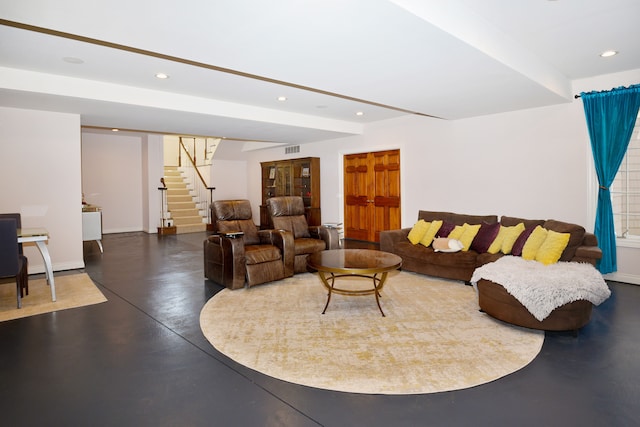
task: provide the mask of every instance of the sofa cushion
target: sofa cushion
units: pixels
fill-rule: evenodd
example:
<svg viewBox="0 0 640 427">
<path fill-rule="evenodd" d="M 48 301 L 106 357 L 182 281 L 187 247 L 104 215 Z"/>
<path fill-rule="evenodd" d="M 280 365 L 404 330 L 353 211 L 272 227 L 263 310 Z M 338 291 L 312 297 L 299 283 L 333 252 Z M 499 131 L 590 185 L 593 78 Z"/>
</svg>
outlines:
<svg viewBox="0 0 640 427">
<path fill-rule="evenodd" d="M 443 220 L 443 222 L 440 228 L 436 234 L 436 237 L 448 237 L 451 231 L 455 228 L 455 224 L 449 221 L 445 220 Z"/>
<path fill-rule="evenodd" d="M 243 232 L 243 240 L 245 245 L 250 245 L 259 244 L 260 241 L 257 228 L 251 219 L 246 220 L 217 220 L 216 225 L 219 233 Z"/>
<path fill-rule="evenodd" d="M 471 249 L 472 249 L 479 253 L 486 253 L 493 242 L 496 238 L 499 232 L 501 227 L 500 223 L 491 223 L 483 222 L 480 227 L 478 232 L 471 244 Z"/>
<path fill-rule="evenodd" d="M 277 247 L 269 245 L 246 245 L 245 250 L 246 264 L 249 265 L 261 264 L 261 263 L 273 261 L 281 259 L 281 252 Z"/>
<path fill-rule="evenodd" d="M 435 220 L 440 220 L 452 222 L 456 225 L 463 225 L 465 222 L 471 224 L 480 224 L 483 222 L 494 223 L 499 221 L 497 215 L 470 215 L 447 212 L 425 211 L 420 210 L 418 215 L 418 219 L 423 219 L 428 222 Z"/>
<path fill-rule="evenodd" d="M 321 251 L 326 249 L 326 244 L 324 240 L 312 238 L 298 238 L 300 239 L 295 239 L 294 250 L 295 255 L 311 254 L 316 252 Z"/>
<path fill-rule="evenodd" d="M 479 232 L 480 228 L 481 228 L 481 224 L 475 224 L 473 225 L 466 223 L 463 226 L 463 231 L 459 239 L 463 245 L 463 251 L 468 251 L 471 247 L 473 241 Z"/>
<path fill-rule="evenodd" d="M 425 258 L 422 258 L 425 262 L 441 266 L 463 268 L 475 268 L 476 266 L 477 253 L 474 251 L 461 251 L 452 253 L 438 252 L 431 250 L 431 253 L 426 254 Z"/>
<path fill-rule="evenodd" d="M 476 263 L 476 267 L 479 267 L 483 265 L 488 263 L 493 262 L 505 255 L 499 252 L 494 254 L 487 252 L 486 253 L 478 254 Z"/>
<path fill-rule="evenodd" d="M 522 250 L 528 238 L 534 230 L 538 225 L 534 226 L 526 227 L 520 234 L 517 238 L 514 243 L 511 251 L 511 255 L 518 256 L 522 256 Z"/>
<path fill-rule="evenodd" d="M 415 245 L 418 244 L 427 231 L 429 230 L 431 223 L 421 219 L 414 224 L 407 237 L 410 242 Z"/>
<path fill-rule="evenodd" d="M 457 252 L 453 253 L 437 252 L 431 247 L 428 248 L 421 245 L 413 246 L 408 240 L 398 243 L 395 247 L 395 254 L 399 256 L 404 260 L 411 259 L 419 261 L 420 263 L 429 264 L 446 267 L 475 268 L 477 255 L 476 251 Z"/>
<path fill-rule="evenodd" d="M 500 223 L 505 226 L 513 226 L 518 224 L 523 223 L 526 228 L 532 227 L 533 228 L 538 225 L 544 226 L 546 220 L 526 219 L 521 218 L 506 216 L 501 216 Z"/>
<path fill-rule="evenodd" d="M 447 237 L 451 239 L 455 239 L 459 240 L 462 235 L 464 231 L 464 229 L 463 225 L 456 225 L 451 231 L 448 235 Z"/>
<path fill-rule="evenodd" d="M 499 253 L 506 234 L 508 229 L 508 228 L 502 225 L 500 225 L 498 232 L 498 233 L 486 252 L 493 254 Z"/>
<path fill-rule="evenodd" d="M 504 254 L 511 254 L 513 246 L 520 235 L 524 232 L 525 228 L 525 224 L 521 222 L 516 225 L 512 226 L 508 226 L 502 243 L 500 251 Z"/>
<path fill-rule="evenodd" d="M 505 226 L 501 224 L 498 234 L 488 249 L 487 252 L 494 254 L 501 252 L 505 254 L 510 254 L 514 243 L 517 238 L 525 228 L 524 223 L 519 223 L 518 225 L 510 226 Z"/>
<path fill-rule="evenodd" d="M 435 236 L 439 230 L 442 225 L 443 221 L 441 220 L 435 220 L 430 223 L 430 225 L 428 229 L 419 242 L 420 244 L 427 247 L 431 245 Z"/>
<path fill-rule="evenodd" d="M 394 248 L 394 253 L 404 259 L 407 259 L 411 258 L 416 259 L 423 261 L 428 254 L 433 252 L 433 248 L 427 248 L 421 245 L 415 245 L 411 244 L 408 240 L 397 242 Z"/>
<path fill-rule="evenodd" d="M 293 216 L 273 216 L 272 220 L 274 228 L 277 229 L 292 231 L 295 239 L 302 238 L 306 238 L 310 237 L 308 226 L 306 219 L 304 215 L 295 215 Z"/>
<path fill-rule="evenodd" d="M 560 261 L 571 261 L 575 255 L 577 248 L 581 246 L 586 232 L 584 228 L 576 224 L 569 223 L 553 220 L 547 220 L 544 225 L 546 229 L 561 233 L 569 233 L 570 237 L 567 246 L 560 257 Z"/>
<path fill-rule="evenodd" d="M 559 233 L 552 230 L 549 230 L 546 238 L 536 253 L 535 260 L 546 265 L 552 264 L 558 262 L 570 239 L 570 233 Z"/>
<path fill-rule="evenodd" d="M 530 235 L 527 239 L 523 247 L 522 252 L 522 258 L 528 260 L 534 260 L 539 249 L 547 237 L 549 231 L 539 225 L 534 228 L 534 229 Z"/>
</svg>

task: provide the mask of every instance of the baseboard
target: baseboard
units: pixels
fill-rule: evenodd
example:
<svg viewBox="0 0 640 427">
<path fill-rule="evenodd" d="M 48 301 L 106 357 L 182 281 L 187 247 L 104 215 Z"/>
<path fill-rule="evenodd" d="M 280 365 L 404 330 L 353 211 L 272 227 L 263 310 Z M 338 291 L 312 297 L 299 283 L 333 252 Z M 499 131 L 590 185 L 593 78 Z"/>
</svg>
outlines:
<svg viewBox="0 0 640 427">
<path fill-rule="evenodd" d="M 80 269 L 84 268 L 85 266 L 84 262 L 68 262 L 64 263 L 53 263 L 54 278 L 56 272 L 61 271 Z M 36 274 L 40 274 L 45 273 L 45 268 L 43 263 L 32 263 L 32 259 L 37 257 L 30 257 L 29 262 L 28 275 Z"/>
<path fill-rule="evenodd" d="M 123 227 L 121 228 L 104 229 L 102 234 L 115 234 L 120 233 L 137 232 L 144 231 L 143 228 L 137 227 Z"/>
<path fill-rule="evenodd" d="M 623 273 L 615 272 L 613 273 L 606 274 L 602 276 L 607 280 L 622 282 L 635 285 L 640 285 L 640 276 Z"/>
</svg>

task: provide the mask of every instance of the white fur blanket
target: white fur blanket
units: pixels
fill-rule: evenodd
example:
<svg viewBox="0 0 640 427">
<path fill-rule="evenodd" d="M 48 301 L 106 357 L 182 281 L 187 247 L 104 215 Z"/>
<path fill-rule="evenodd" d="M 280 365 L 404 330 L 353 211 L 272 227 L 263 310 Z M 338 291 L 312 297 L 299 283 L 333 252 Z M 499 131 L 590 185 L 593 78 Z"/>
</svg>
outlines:
<svg viewBox="0 0 640 427">
<path fill-rule="evenodd" d="M 590 263 L 560 262 L 548 265 L 514 256 L 505 256 L 496 261 L 484 265 L 474 270 L 471 280 L 477 291 L 477 282 L 481 279 L 488 280 L 503 286 L 506 291 L 522 303 L 537 320 L 542 321 L 555 309 L 567 303 L 579 300 L 587 300 L 597 306 L 609 297 L 611 292 L 601 274 Z"/>
</svg>

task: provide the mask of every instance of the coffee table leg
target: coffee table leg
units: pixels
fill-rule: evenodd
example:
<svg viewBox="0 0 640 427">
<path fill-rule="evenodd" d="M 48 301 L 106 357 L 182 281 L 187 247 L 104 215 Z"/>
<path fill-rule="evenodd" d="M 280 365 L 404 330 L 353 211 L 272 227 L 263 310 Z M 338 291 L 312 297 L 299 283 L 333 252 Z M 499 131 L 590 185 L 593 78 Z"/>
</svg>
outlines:
<svg viewBox="0 0 640 427">
<path fill-rule="evenodd" d="M 329 284 L 325 276 L 325 273 L 321 271 L 318 271 L 319 276 L 321 279 L 325 287 L 327 288 L 328 292 L 328 296 L 327 301 L 324 308 L 321 314 L 325 314 L 326 310 L 328 307 L 331 298 L 333 286 L 335 282 L 335 278 L 333 273 L 329 273 L 331 274 L 331 284 Z"/>
<path fill-rule="evenodd" d="M 379 292 L 379 290 L 381 290 L 383 286 L 387 276 L 387 272 L 383 272 L 379 280 L 376 273 L 373 277 L 374 285 L 374 292 L 376 300 L 376 302 L 383 317 L 387 317 L 386 316 L 381 307 L 379 299 L 381 296 Z"/>
<path fill-rule="evenodd" d="M 383 287 L 387 277 L 388 272 L 383 272 L 379 278 L 377 273 L 371 276 L 362 275 L 359 277 L 367 278 L 371 278 L 373 282 L 373 292 L 375 295 L 377 305 L 383 317 L 386 317 L 379 300 L 381 297 L 380 291 Z M 329 273 L 330 277 L 331 283 L 327 279 L 326 273 L 322 271 L 318 271 L 318 274 L 323 284 L 328 291 L 327 301 L 321 314 L 325 314 L 327 308 L 330 302 L 334 287 L 336 277 L 333 273 Z M 338 290 L 338 293 L 343 292 L 348 292 L 344 290 Z M 360 294 L 355 292 L 351 292 L 352 295 L 356 295 Z M 367 291 L 366 295 L 370 294 L 370 291 Z M 343 277 L 339 275 L 337 277 Z"/>
</svg>

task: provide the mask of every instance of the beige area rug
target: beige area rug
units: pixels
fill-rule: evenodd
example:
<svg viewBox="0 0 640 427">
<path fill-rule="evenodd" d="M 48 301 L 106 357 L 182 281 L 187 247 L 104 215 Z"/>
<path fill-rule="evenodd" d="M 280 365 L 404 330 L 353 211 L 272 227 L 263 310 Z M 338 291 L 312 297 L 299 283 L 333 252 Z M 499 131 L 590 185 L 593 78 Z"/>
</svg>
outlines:
<svg viewBox="0 0 640 427">
<path fill-rule="evenodd" d="M 108 301 L 102 293 L 95 285 L 86 273 L 79 274 L 55 276 L 56 302 L 52 302 L 50 288 L 47 284 L 45 279 L 29 280 L 29 295 L 22 298 L 22 308 L 17 310 L 16 289 L 15 282 L 6 282 L 0 285 L 0 321 L 5 321 L 45 313 L 95 304 Z"/>
<path fill-rule="evenodd" d="M 241 364 L 267 375 L 290 382 L 318 388 L 347 392 L 374 394 L 415 394 L 440 392 L 468 388 L 498 379 L 524 367 L 538 355 L 544 340 L 544 333 L 504 324 L 478 311 L 477 297 L 474 289 L 459 282 L 439 280 L 407 272 L 390 273 L 382 293 L 381 304 L 386 316 L 382 318 L 373 296 L 351 296 L 333 295 L 326 314 L 322 315 L 327 293 L 316 274 L 306 273 L 273 283 L 235 291 L 224 289 L 207 302 L 200 315 L 201 327 L 205 336 L 216 349 Z M 369 281 L 359 278 L 345 278 L 355 285 L 369 285 Z"/>
</svg>

